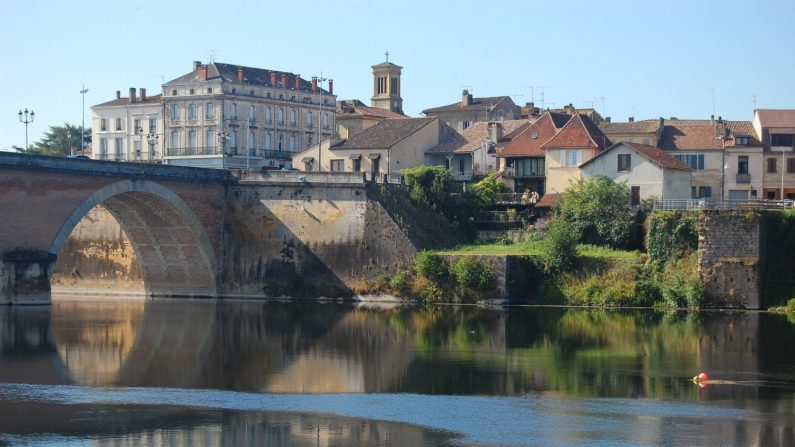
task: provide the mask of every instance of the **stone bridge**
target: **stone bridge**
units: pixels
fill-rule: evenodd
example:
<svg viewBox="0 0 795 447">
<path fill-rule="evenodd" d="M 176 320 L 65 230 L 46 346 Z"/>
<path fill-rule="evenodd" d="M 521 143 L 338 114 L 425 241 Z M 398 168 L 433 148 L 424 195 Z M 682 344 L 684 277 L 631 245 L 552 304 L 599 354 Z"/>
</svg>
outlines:
<svg viewBox="0 0 795 447">
<path fill-rule="evenodd" d="M 217 297 L 232 294 L 261 295 L 290 293 L 292 287 L 305 285 L 317 292 L 350 293 L 358 283 L 395 268 L 414 256 L 416 249 L 379 202 L 369 199 L 365 180 L 355 175 L 312 174 L 277 172 L 269 175 L 194 168 L 48 157 L 0 152 L 0 303 L 49 303 L 50 282 L 55 262 L 72 230 L 91 209 L 100 204 L 114 217 L 128 237 L 137 258 L 147 296 Z"/>
</svg>

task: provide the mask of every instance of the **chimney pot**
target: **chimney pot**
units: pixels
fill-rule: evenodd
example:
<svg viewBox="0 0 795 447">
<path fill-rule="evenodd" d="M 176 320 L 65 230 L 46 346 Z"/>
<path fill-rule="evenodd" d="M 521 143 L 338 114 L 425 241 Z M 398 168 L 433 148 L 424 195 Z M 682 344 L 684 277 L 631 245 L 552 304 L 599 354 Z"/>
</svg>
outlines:
<svg viewBox="0 0 795 447">
<path fill-rule="evenodd" d="M 607 116 L 605 119 L 605 120 L 607 123 L 611 123 L 611 117 Z"/>
<path fill-rule="evenodd" d="M 244 76 L 244 71 L 243 67 L 238 67 L 237 75 L 237 79 L 239 82 L 243 82 L 245 77 Z"/>
<path fill-rule="evenodd" d="M 318 81 L 317 77 L 313 77 L 311 81 L 311 91 L 316 93 L 318 85 Z"/>
<path fill-rule="evenodd" d="M 129 88 L 129 103 L 131 103 L 131 104 L 136 102 L 136 88 Z"/>
<path fill-rule="evenodd" d="M 295 88 L 296 90 L 300 90 L 301 88 L 301 79 L 300 74 L 296 74 L 295 77 Z"/>
<path fill-rule="evenodd" d="M 328 84 L 328 91 L 330 95 L 333 95 L 333 79 L 329 79 Z"/>
<path fill-rule="evenodd" d="M 118 89 L 116 92 L 116 99 L 120 99 L 120 92 Z"/>
<path fill-rule="evenodd" d="M 275 87 L 277 83 L 277 75 L 275 72 L 271 72 L 270 75 L 270 81 L 271 87 Z"/>
<path fill-rule="evenodd" d="M 628 120 L 628 122 L 633 123 L 634 121 L 634 117 L 629 117 Z"/>
<path fill-rule="evenodd" d="M 282 73 L 281 78 L 281 83 L 282 88 L 289 88 L 288 81 L 288 77 L 287 73 Z"/>
<path fill-rule="evenodd" d="M 208 67 L 207 65 L 200 65 L 197 70 L 199 80 L 204 81 L 207 79 L 207 75 Z"/>
<path fill-rule="evenodd" d="M 146 101 L 147 97 L 145 88 L 140 88 L 140 93 L 141 101 L 144 102 Z"/>
</svg>

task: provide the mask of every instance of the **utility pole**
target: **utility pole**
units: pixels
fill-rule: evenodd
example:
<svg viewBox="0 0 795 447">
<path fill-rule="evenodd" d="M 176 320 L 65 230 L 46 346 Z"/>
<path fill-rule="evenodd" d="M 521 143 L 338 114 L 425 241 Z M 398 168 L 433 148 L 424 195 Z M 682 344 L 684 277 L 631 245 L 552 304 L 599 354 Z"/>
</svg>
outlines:
<svg viewBox="0 0 795 447">
<path fill-rule="evenodd" d="M 81 154 L 84 154 L 85 144 L 85 95 L 89 90 L 85 88 L 84 83 L 80 92 L 82 96 L 82 113 L 81 136 L 81 144 L 80 148 Z"/>
</svg>

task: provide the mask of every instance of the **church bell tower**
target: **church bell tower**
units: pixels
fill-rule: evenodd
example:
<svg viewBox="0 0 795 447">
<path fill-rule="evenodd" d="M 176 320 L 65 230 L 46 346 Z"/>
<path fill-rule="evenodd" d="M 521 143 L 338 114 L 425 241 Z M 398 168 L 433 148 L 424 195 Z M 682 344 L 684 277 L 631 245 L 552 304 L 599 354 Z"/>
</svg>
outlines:
<svg viewBox="0 0 795 447">
<path fill-rule="evenodd" d="M 387 52 L 385 62 L 372 66 L 374 79 L 374 93 L 370 103 L 372 107 L 391 111 L 397 113 L 403 114 L 402 107 L 402 99 L 400 95 L 400 79 L 402 67 L 388 61 L 389 53 Z"/>
</svg>

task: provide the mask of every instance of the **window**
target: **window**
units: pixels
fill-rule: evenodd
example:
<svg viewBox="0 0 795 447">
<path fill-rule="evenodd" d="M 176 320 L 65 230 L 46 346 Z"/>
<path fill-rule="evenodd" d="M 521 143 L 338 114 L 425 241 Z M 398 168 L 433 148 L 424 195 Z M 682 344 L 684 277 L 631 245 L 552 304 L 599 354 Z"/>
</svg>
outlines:
<svg viewBox="0 0 795 447">
<path fill-rule="evenodd" d="M 171 116 L 172 120 L 179 120 L 179 108 L 177 104 L 173 104 L 171 110 Z"/>
<path fill-rule="evenodd" d="M 107 157 L 108 149 L 108 139 L 106 138 L 101 138 L 100 141 L 100 158 L 105 158 Z"/>
<path fill-rule="evenodd" d="M 206 119 L 214 119 L 215 113 L 215 107 L 213 102 L 209 102 L 208 104 L 207 102 L 205 113 Z"/>
<path fill-rule="evenodd" d="M 640 205 L 640 187 L 638 186 L 631 186 L 631 205 Z"/>
<path fill-rule="evenodd" d="M 271 150 L 271 134 L 269 133 L 265 133 L 264 144 L 264 148 L 267 150 Z"/>
<path fill-rule="evenodd" d="M 307 127 L 312 127 L 313 123 L 313 116 L 311 112 L 307 112 Z"/>
<path fill-rule="evenodd" d="M 123 158 L 123 154 L 124 150 L 123 145 L 123 139 L 121 138 L 115 138 L 114 140 L 114 144 L 115 156 L 116 160 L 122 160 Z"/>
<path fill-rule="evenodd" d="M 697 191 L 697 187 L 693 186 L 691 186 L 691 198 L 695 199 L 698 198 Z"/>
<path fill-rule="evenodd" d="M 631 170 L 631 154 L 618 154 L 617 163 L 618 164 L 617 169 L 620 172 L 627 172 Z"/>
<path fill-rule="evenodd" d="M 738 169 L 737 173 L 742 174 L 747 174 L 749 171 L 749 157 L 747 156 L 739 156 L 738 159 Z"/>
<path fill-rule="evenodd" d="M 371 172 L 375 174 L 376 172 L 377 174 L 380 170 L 380 160 L 378 159 L 372 159 L 371 162 Z"/>
<path fill-rule="evenodd" d="M 193 89 L 189 89 L 189 94 L 191 95 L 195 94 L 195 90 Z"/>
<path fill-rule="evenodd" d="M 211 94 L 213 93 L 213 89 L 211 88 L 207 88 L 206 91 L 207 94 Z"/>
<path fill-rule="evenodd" d="M 776 192 L 774 191 L 768 191 L 766 195 L 768 196 L 766 198 L 770 200 L 776 199 Z"/>
<path fill-rule="evenodd" d="M 255 155 L 255 133 L 252 131 L 253 132 L 249 132 L 248 139 L 248 154 L 252 156 Z"/>
<path fill-rule="evenodd" d="M 748 145 L 749 143 L 749 137 L 745 136 L 739 136 L 735 138 L 735 145 Z"/>
<path fill-rule="evenodd" d="M 470 122 L 466 121 L 462 121 L 460 124 L 459 128 L 460 130 L 464 130 L 470 127 Z"/>
<path fill-rule="evenodd" d="M 134 143 L 134 148 L 135 154 L 137 158 L 140 158 L 141 154 L 141 140 L 135 140 Z"/>
<path fill-rule="evenodd" d="M 172 96 L 177 96 L 177 90 L 172 90 Z"/>
<path fill-rule="evenodd" d="M 176 149 L 180 148 L 180 138 L 179 131 L 173 131 L 171 134 L 171 148 Z"/>
<path fill-rule="evenodd" d="M 205 143 L 208 149 L 212 149 L 215 147 L 216 131 L 214 130 L 207 130 L 206 133 L 206 139 Z"/>
<path fill-rule="evenodd" d="M 699 198 L 710 198 L 712 197 L 712 193 L 711 188 L 710 186 L 701 186 L 703 187 L 699 187 Z"/>
<path fill-rule="evenodd" d="M 115 121 L 115 130 L 117 131 L 121 131 L 122 129 L 122 118 L 116 118 Z"/>
<path fill-rule="evenodd" d="M 233 131 L 229 133 L 229 137 L 230 147 L 232 149 L 232 153 L 237 155 L 237 130 L 233 130 Z"/>
<path fill-rule="evenodd" d="M 359 158 L 352 160 L 352 168 L 353 172 L 361 172 L 361 159 Z"/>
<path fill-rule="evenodd" d="M 791 159 L 787 159 L 787 173 L 795 173 L 795 159 L 789 158 Z"/>
<path fill-rule="evenodd" d="M 328 113 L 324 113 L 322 119 L 322 124 L 323 128 L 328 128 L 329 126 Z"/>
<path fill-rule="evenodd" d="M 251 105 L 249 109 L 249 121 L 253 122 L 256 118 L 256 113 L 255 106 L 253 105 Z"/>
<path fill-rule="evenodd" d="M 339 159 L 335 160 L 331 160 L 331 171 L 338 172 L 343 172 L 344 170 L 344 160 L 342 159 Z"/>
<path fill-rule="evenodd" d="M 188 119 L 191 120 L 195 120 L 197 116 L 197 107 L 195 103 L 192 103 L 188 105 Z"/>
<path fill-rule="evenodd" d="M 516 177 L 529 177 L 544 176 L 544 159 L 540 158 L 530 158 L 528 159 L 517 159 L 513 161 L 513 165 Z"/>
<path fill-rule="evenodd" d="M 152 133 L 156 133 L 157 127 L 157 119 L 155 118 L 149 118 L 149 132 Z"/>
<path fill-rule="evenodd" d="M 270 107 L 266 107 L 268 108 L 265 108 L 265 121 L 269 123 L 271 122 L 272 118 L 271 112 L 271 108 Z"/>
<path fill-rule="evenodd" d="M 691 154 L 689 155 L 675 155 L 674 157 L 678 160 L 686 164 L 693 170 L 704 170 L 704 154 Z"/>
<path fill-rule="evenodd" d="M 296 114 L 295 110 L 290 110 L 290 124 L 294 126 L 295 124 L 296 126 Z"/>
<path fill-rule="evenodd" d="M 230 118 L 233 119 L 237 119 L 236 110 L 236 105 L 235 103 L 231 103 L 230 108 Z"/>
<path fill-rule="evenodd" d="M 313 134 L 309 133 L 311 134 L 307 134 L 307 147 L 312 145 L 313 143 Z"/>
<path fill-rule="evenodd" d="M 279 151 L 283 151 L 284 149 L 284 135 L 282 134 L 280 134 L 278 138 L 278 145 L 277 150 Z"/>
<path fill-rule="evenodd" d="M 282 124 L 284 123 L 284 117 L 283 113 L 284 113 L 282 108 L 279 108 L 277 111 L 277 123 Z"/>
<path fill-rule="evenodd" d="M 532 132 L 531 137 L 533 139 L 538 139 L 538 132 L 534 132 L 536 131 Z"/>
<path fill-rule="evenodd" d="M 195 130 L 190 130 L 188 133 L 188 146 L 191 151 L 191 153 L 195 153 L 195 149 L 197 148 L 197 134 Z"/>
<path fill-rule="evenodd" d="M 578 166 L 581 161 L 581 151 L 574 149 L 572 150 L 561 150 L 560 159 L 560 166 Z"/>
<path fill-rule="evenodd" d="M 793 147 L 793 135 L 789 134 L 771 134 L 771 146 L 782 147 Z"/>
<path fill-rule="evenodd" d="M 295 136 L 290 136 L 289 139 L 289 145 L 288 150 L 291 152 L 295 152 L 296 148 L 295 140 Z"/>
<path fill-rule="evenodd" d="M 107 131 L 107 119 L 103 118 L 100 121 L 100 130 L 103 131 Z"/>
<path fill-rule="evenodd" d="M 137 133 L 144 131 L 141 125 L 141 119 L 134 119 L 134 132 Z"/>
<path fill-rule="evenodd" d="M 777 162 L 776 158 L 768 158 L 767 161 L 767 172 L 770 173 L 775 173 L 778 171 L 777 170 L 776 166 Z"/>
</svg>

